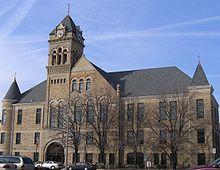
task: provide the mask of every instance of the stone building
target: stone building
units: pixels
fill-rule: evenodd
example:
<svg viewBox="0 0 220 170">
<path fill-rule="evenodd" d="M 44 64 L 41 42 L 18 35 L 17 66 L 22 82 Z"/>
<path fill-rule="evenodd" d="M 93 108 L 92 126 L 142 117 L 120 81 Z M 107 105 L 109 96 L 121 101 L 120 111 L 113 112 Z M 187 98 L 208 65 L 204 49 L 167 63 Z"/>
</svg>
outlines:
<svg viewBox="0 0 220 170">
<path fill-rule="evenodd" d="M 49 46 L 47 72 L 47 79 L 26 91 L 21 93 L 15 78 L 12 83 L 2 102 L 2 116 L 0 146 L 0 150 L 1 154 L 8 154 L 23 155 L 31 157 L 36 161 L 39 160 L 43 161 L 48 160 L 65 161 L 66 144 L 58 138 L 57 131 L 54 127 L 56 123 L 50 105 L 57 105 L 70 99 L 71 96 L 79 96 L 83 98 L 100 93 L 102 89 L 108 89 L 109 93 L 118 96 L 119 107 L 115 114 L 118 119 L 118 123 L 116 131 L 119 137 L 116 145 L 106 151 L 105 155 L 106 165 L 119 166 L 125 166 L 136 162 L 141 166 L 147 160 L 151 160 L 156 167 L 159 164 L 169 164 L 168 156 L 154 148 L 155 144 L 150 143 L 149 129 L 145 127 L 138 136 L 138 141 L 140 145 L 135 158 L 133 149 L 128 144 L 128 139 L 134 137 L 129 133 L 128 124 L 131 114 L 140 113 L 144 118 L 148 114 L 147 109 L 149 105 L 159 106 L 161 95 L 165 93 L 168 96 L 174 94 L 177 89 L 179 94 L 193 94 L 192 104 L 197 108 L 191 113 L 197 115 L 197 119 L 192 122 L 194 124 L 201 122 L 204 118 L 209 123 L 199 129 L 192 135 L 195 139 L 194 145 L 188 144 L 185 149 L 196 148 L 196 151 L 192 153 L 187 152 L 188 159 L 185 163 L 178 154 L 178 164 L 203 164 L 208 162 L 208 158 L 219 155 L 219 138 L 218 129 L 219 125 L 218 110 L 218 104 L 213 95 L 213 88 L 209 83 L 201 64 L 199 63 L 194 74 L 193 79 L 176 67 L 169 67 L 127 71 L 115 72 L 106 72 L 88 60 L 83 54 L 84 44 L 84 40 L 80 27 L 75 24 L 69 15 L 61 21 L 49 35 Z M 88 144 L 84 138 L 81 142 L 79 149 L 78 161 L 88 161 L 95 163 L 99 161 L 99 149 L 92 143 Z M 74 152 L 70 147 L 68 150 L 68 162 L 71 163 L 75 161 Z M 92 128 L 85 125 L 83 133 L 87 133 Z M 211 134 L 208 139 L 205 135 Z"/>
</svg>

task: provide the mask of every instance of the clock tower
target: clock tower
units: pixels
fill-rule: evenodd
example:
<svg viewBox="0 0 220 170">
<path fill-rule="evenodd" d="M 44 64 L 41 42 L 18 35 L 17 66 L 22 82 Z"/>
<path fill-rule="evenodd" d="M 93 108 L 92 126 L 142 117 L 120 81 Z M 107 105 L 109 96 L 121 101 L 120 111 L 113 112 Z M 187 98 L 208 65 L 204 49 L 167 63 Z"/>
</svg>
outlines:
<svg viewBox="0 0 220 170">
<path fill-rule="evenodd" d="M 82 35 L 82 31 L 81 31 L 79 26 L 75 25 L 71 17 L 68 14 L 52 31 L 49 35 L 49 52 L 48 56 L 47 75 L 47 95 L 48 101 L 52 100 L 56 100 L 60 98 L 65 98 L 65 96 L 68 96 L 69 90 L 70 80 L 70 76 L 71 70 L 82 55 L 84 47 L 84 39 Z"/>
</svg>

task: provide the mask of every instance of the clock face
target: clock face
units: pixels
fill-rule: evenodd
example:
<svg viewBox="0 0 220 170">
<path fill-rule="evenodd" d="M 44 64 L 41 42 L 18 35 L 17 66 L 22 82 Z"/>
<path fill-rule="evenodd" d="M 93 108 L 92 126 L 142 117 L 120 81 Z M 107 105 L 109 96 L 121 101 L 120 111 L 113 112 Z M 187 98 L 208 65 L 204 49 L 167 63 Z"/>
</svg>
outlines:
<svg viewBox="0 0 220 170">
<path fill-rule="evenodd" d="M 57 33 L 58 38 L 59 37 L 63 37 L 64 33 L 64 31 L 62 30 L 58 30 Z"/>
</svg>

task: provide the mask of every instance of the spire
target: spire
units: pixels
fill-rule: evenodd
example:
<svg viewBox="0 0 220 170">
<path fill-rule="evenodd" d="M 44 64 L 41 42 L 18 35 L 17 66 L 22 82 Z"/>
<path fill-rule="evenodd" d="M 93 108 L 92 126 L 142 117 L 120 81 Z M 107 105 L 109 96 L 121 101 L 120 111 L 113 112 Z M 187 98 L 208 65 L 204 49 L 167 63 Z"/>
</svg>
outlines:
<svg viewBox="0 0 220 170">
<path fill-rule="evenodd" d="M 68 15 L 57 25 L 55 29 L 53 29 L 53 31 L 48 35 L 52 35 L 56 34 L 56 30 L 59 25 L 61 24 L 65 27 L 65 31 L 68 32 L 76 32 L 76 26 L 69 14 L 69 13 L 68 11 Z"/>
<path fill-rule="evenodd" d="M 200 58 L 196 69 L 196 70 L 194 74 L 193 79 L 191 83 L 191 86 L 204 86 L 209 85 L 209 83 L 205 73 L 200 62 Z"/>
<path fill-rule="evenodd" d="M 5 101 L 5 99 L 8 100 L 19 100 L 21 96 L 21 92 L 20 92 L 17 82 L 15 77 L 11 85 L 4 98 Z"/>
</svg>

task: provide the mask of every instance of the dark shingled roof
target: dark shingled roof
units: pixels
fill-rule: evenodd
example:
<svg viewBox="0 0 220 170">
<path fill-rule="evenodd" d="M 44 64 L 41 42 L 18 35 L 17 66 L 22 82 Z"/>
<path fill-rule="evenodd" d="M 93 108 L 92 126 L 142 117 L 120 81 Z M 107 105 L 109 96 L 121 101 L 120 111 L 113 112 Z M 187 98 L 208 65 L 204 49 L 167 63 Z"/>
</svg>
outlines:
<svg viewBox="0 0 220 170">
<path fill-rule="evenodd" d="M 17 103 L 27 103 L 42 102 L 46 101 L 46 86 L 47 82 L 46 80 L 42 82 L 30 89 L 23 93 L 22 93 L 20 101 Z"/>
<path fill-rule="evenodd" d="M 201 64 L 199 63 L 194 74 L 193 79 L 191 83 L 191 86 L 202 86 L 209 85 L 209 83 L 207 79 L 206 75 L 203 69 Z"/>
<path fill-rule="evenodd" d="M 6 94 L 4 98 L 4 99 L 9 100 L 19 100 L 21 96 L 21 92 L 20 91 L 17 83 L 16 80 L 14 80 Z"/>
<path fill-rule="evenodd" d="M 64 27 L 65 27 L 67 32 L 76 32 L 76 26 L 72 19 L 68 14 L 56 27 L 54 30 L 53 28 L 53 30 L 50 34 L 50 35 L 54 35 L 56 33 L 56 29 L 60 24 L 61 23 L 62 23 Z"/>
</svg>

